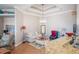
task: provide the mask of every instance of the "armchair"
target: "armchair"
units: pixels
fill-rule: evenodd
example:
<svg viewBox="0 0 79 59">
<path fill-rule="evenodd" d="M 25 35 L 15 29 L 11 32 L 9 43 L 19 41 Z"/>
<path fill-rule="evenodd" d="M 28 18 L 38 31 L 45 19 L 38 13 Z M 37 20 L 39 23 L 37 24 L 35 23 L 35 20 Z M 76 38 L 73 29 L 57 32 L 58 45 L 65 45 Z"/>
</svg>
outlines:
<svg viewBox="0 0 79 59">
<path fill-rule="evenodd" d="M 14 35 L 10 33 L 9 34 L 5 39 L 4 37 L 6 36 L 3 36 L 0 40 L 0 48 L 5 47 L 3 48 L 12 49 L 14 48 Z"/>
</svg>

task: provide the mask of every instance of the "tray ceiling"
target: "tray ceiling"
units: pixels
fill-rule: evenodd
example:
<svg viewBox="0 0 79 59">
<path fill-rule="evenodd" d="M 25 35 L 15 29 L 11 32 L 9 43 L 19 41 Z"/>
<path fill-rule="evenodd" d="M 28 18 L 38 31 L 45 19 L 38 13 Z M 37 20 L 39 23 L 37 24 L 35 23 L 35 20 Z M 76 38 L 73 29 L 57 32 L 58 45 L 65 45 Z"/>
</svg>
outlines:
<svg viewBox="0 0 79 59">
<path fill-rule="evenodd" d="M 49 15 L 54 13 L 67 11 L 70 10 L 76 10 L 76 5 L 74 4 L 35 4 L 31 5 L 32 6 L 28 9 L 26 9 L 26 12 L 33 13 L 40 15 L 44 14 L 45 15 Z"/>
<path fill-rule="evenodd" d="M 1 4 L 0 7 L 0 9 L 14 9 L 14 7 L 18 7 L 20 11 L 21 9 L 22 11 L 23 12 L 27 14 L 33 14 L 31 15 L 41 16 L 42 14 L 47 15 L 51 15 L 55 13 L 62 12 L 70 10 L 76 10 L 76 5 L 74 4 L 18 4 L 14 5 L 8 4 Z"/>
</svg>

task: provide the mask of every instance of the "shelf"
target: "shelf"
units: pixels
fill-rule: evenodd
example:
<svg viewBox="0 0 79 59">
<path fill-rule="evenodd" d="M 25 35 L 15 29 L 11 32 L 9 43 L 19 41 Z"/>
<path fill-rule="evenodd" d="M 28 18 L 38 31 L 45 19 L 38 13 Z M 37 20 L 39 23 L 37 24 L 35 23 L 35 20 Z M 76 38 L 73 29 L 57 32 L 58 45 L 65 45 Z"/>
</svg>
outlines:
<svg viewBox="0 0 79 59">
<path fill-rule="evenodd" d="M 15 14 L 0 14 L 0 16 L 15 16 Z"/>
</svg>

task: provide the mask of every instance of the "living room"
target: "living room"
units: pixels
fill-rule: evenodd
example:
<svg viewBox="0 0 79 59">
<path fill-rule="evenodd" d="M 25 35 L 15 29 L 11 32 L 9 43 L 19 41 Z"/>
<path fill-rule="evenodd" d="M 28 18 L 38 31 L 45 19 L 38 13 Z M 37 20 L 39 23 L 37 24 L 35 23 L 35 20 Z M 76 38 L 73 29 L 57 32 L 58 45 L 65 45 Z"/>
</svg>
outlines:
<svg viewBox="0 0 79 59">
<path fill-rule="evenodd" d="M 23 5 L 19 4 L 17 5 L 12 5 L 15 9 L 15 18 L 14 16 L 15 20 L 15 47 L 12 52 L 14 54 L 30 54 L 28 53 L 33 54 L 39 53 L 37 54 L 44 53 L 42 54 L 49 53 L 47 54 L 54 53 L 78 53 L 76 52 L 72 52 L 72 50 L 76 49 L 70 46 L 72 45 L 68 45 L 69 49 L 68 51 L 66 47 L 65 49 L 63 46 L 64 45 L 72 40 L 66 40 L 69 39 L 73 39 L 68 36 L 70 35 L 72 38 L 73 33 L 74 34 L 73 30 L 74 31 L 73 27 L 76 23 L 77 17 L 76 19 L 77 13 L 76 15 L 77 10 L 76 9 L 77 5 L 75 4 L 21 4 Z M 54 47 L 52 46 L 54 43 Z M 78 51 L 77 48 L 76 50 Z M 61 44 L 62 46 L 60 46 Z M 63 51 L 62 49 L 63 47 Z"/>
<path fill-rule="evenodd" d="M 52 40 L 60 38 L 63 36 L 68 35 L 65 33 L 69 33 L 72 34 L 73 32 L 73 25 L 76 24 L 76 5 L 74 4 L 66 4 L 68 5 L 64 4 L 65 5 L 59 4 L 55 5 L 51 4 L 34 4 L 32 5 L 23 5 L 23 8 L 21 4 L 19 8 L 19 4 L 17 8 L 16 6 L 16 20 L 17 18 L 16 23 L 16 32 L 17 30 L 16 35 L 16 40 L 15 38 L 16 43 L 16 47 L 17 46 L 23 42 L 24 41 L 31 42 L 26 44 L 28 45 L 29 44 L 34 47 L 41 50 L 43 48 L 45 48 L 41 51 L 45 51 L 42 53 L 46 53 L 45 50 L 46 50 L 44 44 L 45 46 L 46 40 L 50 39 L 51 40 Z M 51 31 L 56 31 L 60 33 L 57 37 L 53 38 L 51 38 L 51 33 L 52 35 Z M 26 51 L 30 51 L 33 50 L 32 52 L 35 52 L 36 51 L 37 54 L 36 48 L 35 51 L 34 49 L 28 49 L 30 48 L 26 49 Z M 27 8 L 25 8 L 25 6 L 29 7 Z M 37 40 L 38 39 L 40 40 Z"/>
</svg>

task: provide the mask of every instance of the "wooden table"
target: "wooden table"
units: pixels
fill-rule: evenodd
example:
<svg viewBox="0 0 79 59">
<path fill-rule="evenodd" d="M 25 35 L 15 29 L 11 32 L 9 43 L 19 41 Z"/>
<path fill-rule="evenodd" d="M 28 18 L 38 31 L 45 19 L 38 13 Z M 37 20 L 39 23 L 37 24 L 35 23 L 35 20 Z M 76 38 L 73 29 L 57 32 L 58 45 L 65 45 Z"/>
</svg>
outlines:
<svg viewBox="0 0 79 59">
<path fill-rule="evenodd" d="M 10 50 L 4 48 L 0 48 L 0 54 L 9 54 L 10 52 Z"/>
</svg>

